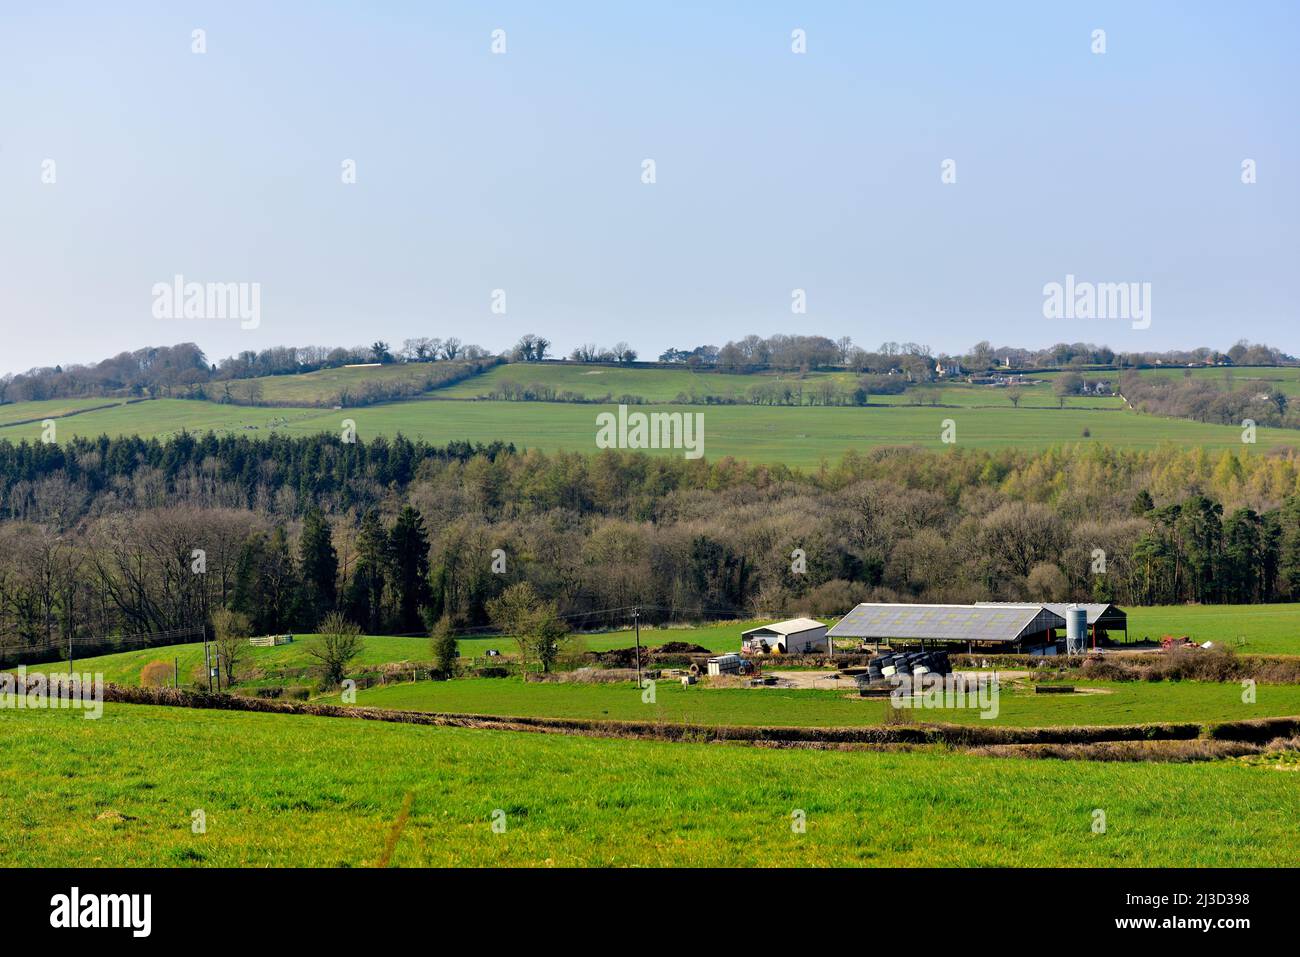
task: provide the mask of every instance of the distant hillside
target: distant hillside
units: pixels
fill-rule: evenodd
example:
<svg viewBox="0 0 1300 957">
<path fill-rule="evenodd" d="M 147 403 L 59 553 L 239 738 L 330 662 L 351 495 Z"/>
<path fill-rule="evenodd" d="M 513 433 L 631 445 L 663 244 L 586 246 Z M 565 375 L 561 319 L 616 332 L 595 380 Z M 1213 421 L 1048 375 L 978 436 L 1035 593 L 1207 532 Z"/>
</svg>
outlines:
<svg viewBox="0 0 1300 957">
<path fill-rule="evenodd" d="M 439 388 L 462 382 L 497 364 L 499 359 L 354 365 L 297 374 L 277 375 L 212 383 L 204 390 L 209 401 L 272 407 L 357 407 L 418 396 Z"/>
</svg>

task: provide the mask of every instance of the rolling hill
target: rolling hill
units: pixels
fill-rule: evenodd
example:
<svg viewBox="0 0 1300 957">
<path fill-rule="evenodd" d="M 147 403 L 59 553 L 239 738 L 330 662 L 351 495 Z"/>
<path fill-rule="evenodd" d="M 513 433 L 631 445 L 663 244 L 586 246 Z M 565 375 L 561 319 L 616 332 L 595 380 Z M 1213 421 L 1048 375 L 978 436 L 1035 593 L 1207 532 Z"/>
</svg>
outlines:
<svg viewBox="0 0 1300 957">
<path fill-rule="evenodd" d="M 846 453 L 897 444 L 946 449 L 940 435 L 949 419 L 956 426 L 956 447 L 1041 447 L 1086 441 L 1128 448 L 1153 448 L 1164 442 L 1215 450 L 1241 447 L 1239 428 L 1135 413 L 1113 396 L 1070 397 L 1061 409 L 1047 373 L 1020 390 L 1020 407 L 1013 407 L 1007 389 L 961 383 L 918 386 L 901 395 L 872 396 L 870 406 L 717 404 L 669 405 L 677 395 L 736 397 L 742 388 L 774 384 L 812 394 L 824 381 L 844 385 L 847 373 L 813 373 L 804 377 L 699 373 L 684 369 L 646 369 L 606 366 L 511 364 L 402 400 L 337 410 L 318 404 L 336 388 L 362 389 L 366 383 L 422 385 L 418 365 L 350 368 L 260 380 L 264 401 L 296 398 L 304 404 L 266 407 L 181 399 L 123 400 L 81 399 L 0 405 L 0 439 L 38 441 L 46 418 L 56 420 L 58 437 L 136 434 L 156 438 L 210 430 L 255 436 L 276 432 L 299 435 L 341 431 L 350 419 L 361 438 L 400 434 L 441 444 L 452 440 L 501 441 L 543 450 L 596 451 L 596 416 L 615 407 L 593 402 L 474 400 L 510 382 L 524 387 L 539 379 L 549 388 L 595 397 L 631 395 L 644 400 L 639 409 L 703 414 L 706 458 L 727 457 L 810 469 Z M 1300 434 L 1292 430 L 1260 428 L 1256 448 L 1300 445 Z M 1290 369 L 1235 371 L 1276 375 L 1277 379 L 1300 383 Z M 683 454 L 669 449 L 652 454 Z"/>
</svg>

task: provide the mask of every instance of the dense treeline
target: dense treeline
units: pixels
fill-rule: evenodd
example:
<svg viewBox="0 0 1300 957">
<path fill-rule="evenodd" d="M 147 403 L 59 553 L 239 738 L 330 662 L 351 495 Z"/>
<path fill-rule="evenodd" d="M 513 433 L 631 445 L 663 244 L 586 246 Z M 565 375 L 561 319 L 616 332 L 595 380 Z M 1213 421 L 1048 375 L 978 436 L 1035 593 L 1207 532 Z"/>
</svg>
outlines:
<svg viewBox="0 0 1300 957">
<path fill-rule="evenodd" d="M 938 362 L 949 366 L 955 362 L 977 373 L 993 369 L 1016 369 L 1083 368 L 1093 366 L 1114 366 L 1120 368 L 1145 368 L 1162 366 L 1247 365 L 1272 366 L 1296 363 L 1296 358 L 1270 346 L 1239 341 L 1225 353 L 1205 347 L 1163 352 L 1122 352 L 1089 343 L 1060 343 L 1038 350 L 1006 346 L 996 347 L 983 340 L 962 356 L 935 355 L 928 345 L 887 341 L 873 351 L 856 345 L 849 336 L 833 340 L 824 336 L 776 335 L 765 337 L 749 335 L 722 346 L 703 345 L 686 350 L 671 347 L 659 356 L 659 362 L 738 373 L 824 369 L 845 369 L 862 373 L 903 373 L 912 378 L 925 378 Z"/>
<path fill-rule="evenodd" d="M 273 347 L 258 351 L 246 351 L 211 364 L 196 343 L 143 348 L 92 364 L 35 368 L 20 374 L 0 374 L 0 403 L 90 396 L 177 397 L 237 401 L 248 393 L 228 387 L 232 381 L 304 373 L 358 364 L 461 362 L 461 368 L 492 358 L 486 349 L 451 338 L 445 340 L 424 337 L 406 340 L 396 353 L 382 340 L 365 347 Z"/>
<path fill-rule="evenodd" d="M 1144 412 L 1205 422 L 1240 425 L 1247 419 L 1259 425 L 1300 428 L 1300 417 L 1289 407 L 1289 398 L 1285 392 L 1275 387 L 1252 385 L 1236 386 L 1231 368 L 1225 370 L 1223 387 L 1202 378 L 1187 377 L 1175 379 L 1126 373 L 1121 380 L 1120 391 L 1133 407 Z"/>
<path fill-rule="evenodd" d="M 306 630 L 335 608 L 369 631 L 420 632 L 442 619 L 459 628 L 483 626 L 488 603 L 512 584 L 526 582 L 575 625 L 621 623 L 634 603 L 650 621 L 756 614 L 841 613 L 858 600 L 1105 599 L 1128 603 L 1300 600 L 1300 456 L 1298 452 L 1119 451 L 1092 445 L 1043 452 L 881 449 L 805 475 L 776 467 L 609 452 L 597 454 L 518 452 L 509 447 L 430 446 L 401 439 L 344 444 L 335 437 L 250 439 L 184 436 L 164 443 L 132 439 L 77 440 L 60 447 L 0 444 L 0 642 L 11 648 L 55 647 L 68 638 L 164 631 L 206 622 L 218 606 L 244 612 L 258 631 Z"/>
</svg>

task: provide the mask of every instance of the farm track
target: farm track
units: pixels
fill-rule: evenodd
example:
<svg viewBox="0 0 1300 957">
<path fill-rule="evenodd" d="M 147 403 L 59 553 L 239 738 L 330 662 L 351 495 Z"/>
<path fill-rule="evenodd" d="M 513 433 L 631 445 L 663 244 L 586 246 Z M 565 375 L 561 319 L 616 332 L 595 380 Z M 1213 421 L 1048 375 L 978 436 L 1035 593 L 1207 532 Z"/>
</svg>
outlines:
<svg viewBox="0 0 1300 957">
<path fill-rule="evenodd" d="M 1155 723 L 1132 725 L 1019 728 L 924 724 L 860 727 L 829 727 L 737 726 L 424 712 L 277 701 L 167 689 L 137 688 L 106 684 L 104 702 L 356 719 L 421 725 L 695 743 L 735 743 L 774 747 L 845 749 L 945 745 L 976 750 L 971 753 L 1007 756 L 1006 746 L 1087 746 L 1111 743 L 1200 742 L 1205 745 L 1231 743 L 1255 745 L 1300 735 L 1300 715 L 1217 723 Z M 1118 759 L 1115 749 L 1108 753 L 1076 747 L 1037 756 Z M 1170 749 L 1168 759 L 1181 760 L 1178 749 Z M 1159 756 L 1160 751 L 1148 749 L 1147 754 Z M 1148 756 L 1139 760 L 1162 760 Z"/>
</svg>

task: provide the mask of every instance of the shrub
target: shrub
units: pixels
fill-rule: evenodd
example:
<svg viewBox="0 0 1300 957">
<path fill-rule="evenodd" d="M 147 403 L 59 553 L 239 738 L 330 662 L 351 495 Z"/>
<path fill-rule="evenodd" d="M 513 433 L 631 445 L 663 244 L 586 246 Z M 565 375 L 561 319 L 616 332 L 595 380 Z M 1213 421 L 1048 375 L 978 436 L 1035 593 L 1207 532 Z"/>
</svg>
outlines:
<svg viewBox="0 0 1300 957">
<path fill-rule="evenodd" d="M 160 660 L 155 660 L 147 664 L 142 668 L 140 676 L 140 686 L 145 687 L 158 688 L 171 686 L 174 676 L 174 664 Z"/>
<path fill-rule="evenodd" d="M 453 677 L 457 667 L 459 658 L 458 643 L 448 618 L 444 616 L 434 627 L 431 634 L 431 648 L 436 668 L 441 677 Z"/>
<path fill-rule="evenodd" d="M 323 679 L 326 687 L 333 687 L 341 683 L 345 676 L 348 663 L 360 653 L 362 646 L 359 627 L 337 612 L 326 615 L 320 626 L 320 636 L 307 650 L 322 663 L 324 671 Z"/>
</svg>

